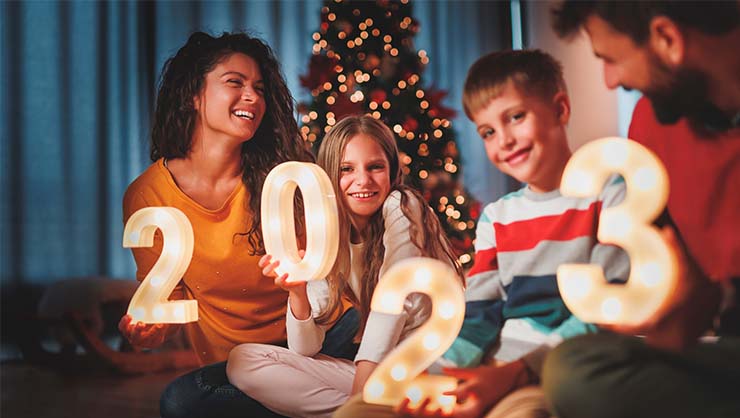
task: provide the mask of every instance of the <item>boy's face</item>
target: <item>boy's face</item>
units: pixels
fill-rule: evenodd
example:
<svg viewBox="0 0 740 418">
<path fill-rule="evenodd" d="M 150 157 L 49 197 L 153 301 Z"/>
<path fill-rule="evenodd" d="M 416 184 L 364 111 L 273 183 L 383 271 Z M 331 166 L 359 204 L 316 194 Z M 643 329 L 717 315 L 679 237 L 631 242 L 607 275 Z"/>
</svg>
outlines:
<svg viewBox="0 0 740 418">
<path fill-rule="evenodd" d="M 558 188 L 563 170 L 571 154 L 568 146 L 564 127 L 569 117 L 569 105 L 566 93 L 557 93 L 550 102 L 536 96 L 523 94 L 509 81 L 499 96 L 495 98 L 484 108 L 473 114 L 473 120 L 484 143 L 488 158 L 498 169 L 522 182 L 527 183 L 534 192 L 545 192 Z"/>
</svg>

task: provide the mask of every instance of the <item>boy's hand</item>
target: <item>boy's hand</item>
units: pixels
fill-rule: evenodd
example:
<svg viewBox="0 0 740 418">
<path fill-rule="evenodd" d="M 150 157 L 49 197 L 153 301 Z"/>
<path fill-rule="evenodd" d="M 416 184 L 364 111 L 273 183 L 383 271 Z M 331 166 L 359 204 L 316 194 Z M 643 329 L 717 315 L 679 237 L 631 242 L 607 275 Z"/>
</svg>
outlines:
<svg viewBox="0 0 740 418">
<path fill-rule="evenodd" d="M 421 405 L 413 410 L 409 408 L 407 398 L 396 409 L 397 413 L 408 416 L 421 417 L 437 417 L 452 416 L 460 418 L 474 418 L 482 416 L 498 402 L 514 390 L 529 383 L 529 376 L 525 364 L 521 359 L 501 366 L 496 365 L 484 366 L 473 368 L 449 368 L 444 369 L 445 374 L 458 378 L 462 381 L 455 390 L 447 392 L 444 394 L 457 396 L 457 403 L 454 408 L 451 415 L 447 414 L 440 410 L 432 411 L 426 410 L 430 399 L 425 399 Z"/>
<path fill-rule="evenodd" d="M 151 349 L 156 348 L 162 345 L 166 339 L 169 332 L 172 331 L 173 326 L 170 324 L 147 324 L 140 322 L 133 323 L 131 315 L 127 314 L 120 319 L 118 327 L 120 332 L 129 342 L 133 346 L 137 348 L 147 348 Z"/>
<path fill-rule="evenodd" d="M 687 255 L 687 251 L 678 238 L 674 230 L 669 226 L 664 226 L 661 232 L 669 248 L 673 250 L 677 256 L 678 271 L 676 288 L 662 307 L 647 323 L 639 326 L 603 325 L 602 327 L 622 334 L 633 335 L 644 335 L 646 343 L 657 348 L 676 351 L 680 351 L 693 344 L 711 325 L 720 303 L 720 290 L 717 283 L 710 281 L 702 272 L 696 263 Z"/>
</svg>

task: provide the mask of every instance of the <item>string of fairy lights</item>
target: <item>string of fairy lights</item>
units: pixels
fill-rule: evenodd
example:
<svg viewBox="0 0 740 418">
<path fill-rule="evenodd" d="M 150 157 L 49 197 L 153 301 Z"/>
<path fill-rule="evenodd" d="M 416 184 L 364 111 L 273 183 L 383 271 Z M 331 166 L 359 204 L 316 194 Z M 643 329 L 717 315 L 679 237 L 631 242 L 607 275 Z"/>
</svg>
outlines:
<svg viewBox="0 0 740 418">
<path fill-rule="evenodd" d="M 384 121 L 396 135 L 401 155 L 402 170 L 408 183 L 420 189 L 445 225 L 446 231 L 460 254 L 459 260 L 464 266 L 472 261 L 472 246 L 477 214 L 470 213 L 475 203 L 456 180 L 459 172 L 458 154 L 450 119 L 455 113 L 440 103 L 446 92 L 423 88 L 421 74 L 429 61 L 427 51 L 414 49 L 413 39 L 420 25 L 409 15 L 411 10 L 408 0 L 373 2 L 359 2 L 332 0 L 326 2 L 322 8 L 320 29 L 313 34 L 312 58 L 309 73 L 301 79 L 302 85 L 310 90 L 312 102 L 299 105 L 302 136 L 316 149 L 324 135 L 346 114 L 363 113 Z"/>
</svg>

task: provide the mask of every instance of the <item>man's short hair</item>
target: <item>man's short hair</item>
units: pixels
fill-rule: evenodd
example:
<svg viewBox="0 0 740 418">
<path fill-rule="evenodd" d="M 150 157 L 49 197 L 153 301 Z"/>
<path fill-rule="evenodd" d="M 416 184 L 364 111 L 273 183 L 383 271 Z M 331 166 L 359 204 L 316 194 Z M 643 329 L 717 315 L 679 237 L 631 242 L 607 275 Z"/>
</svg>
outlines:
<svg viewBox="0 0 740 418">
<path fill-rule="evenodd" d="M 546 100 L 552 99 L 557 92 L 566 91 L 561 64 L 550 55 L 540 50 L 507 50 L 490 53 L 478 59 L 469 70 L 464 84 L 463 101 L 463 106 L 467 116 L 471 119 L 473 114 L 484 108 L 494 99 L 499 96 L 509 81 L 523 93 L 536 96 Z"/>
<path fill-rule="evenodd" d="M 637 44 L 643 44 L 648 38 L 650 20 L 656 16 L 665 16 L 682 26 L 696 29 L 707 34 L 718 35 L 723 34 L 737 27 L 739 19 L 738 1 L 670 1 L 666 0 L 652 1 L 594 0 L 565 0 L 552 9 L 553 29 L 562 38 L 570 37 L 577 33 L 589 16 L 596 15 L 608 23 L 616 30 L 627 35 Z"/>
</svg>

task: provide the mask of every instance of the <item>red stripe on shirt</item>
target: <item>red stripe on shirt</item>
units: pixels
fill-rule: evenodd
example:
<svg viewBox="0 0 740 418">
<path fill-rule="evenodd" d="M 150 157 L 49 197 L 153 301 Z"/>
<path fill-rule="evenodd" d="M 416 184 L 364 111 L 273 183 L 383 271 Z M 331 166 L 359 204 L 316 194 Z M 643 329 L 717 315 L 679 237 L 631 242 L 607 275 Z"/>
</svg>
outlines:
<svg viewBox="0 0 740 418">
<path fill-rule="evenodd" d="M 559 214 L 514 222 L 508 224 L 494 223 L 498 251 L 503 252 L 530 250 L 543 240 L 558 241 L 566 241 L 585 236 L 592 236 L 592 232 L 596 231 L 595 225 L 598 221 L 601 205 L 601 201 L 596 201 L 584 210 L 571 209 Z"/>
<path fill-rule="evenodd" d="M 468 277 L 471 277 L 477 274 L 498 269 L 497 254 L 497 248 L 492 248 L 488 249 L 482 250 L 475 252 L 474 263 L 471 269 L 468 273 Z"/>
</svg>

